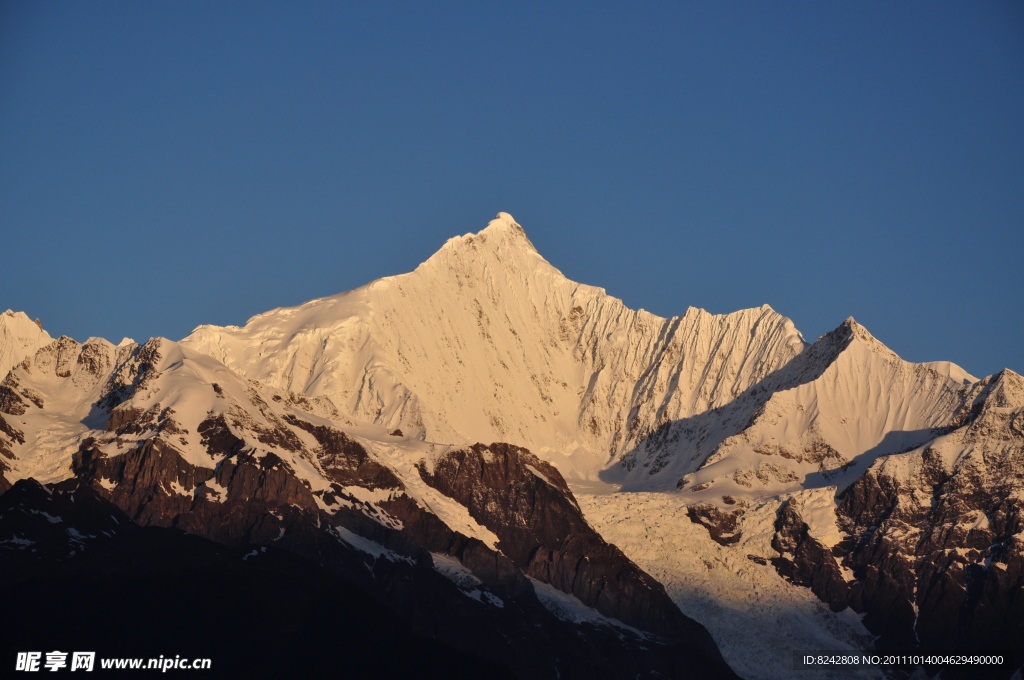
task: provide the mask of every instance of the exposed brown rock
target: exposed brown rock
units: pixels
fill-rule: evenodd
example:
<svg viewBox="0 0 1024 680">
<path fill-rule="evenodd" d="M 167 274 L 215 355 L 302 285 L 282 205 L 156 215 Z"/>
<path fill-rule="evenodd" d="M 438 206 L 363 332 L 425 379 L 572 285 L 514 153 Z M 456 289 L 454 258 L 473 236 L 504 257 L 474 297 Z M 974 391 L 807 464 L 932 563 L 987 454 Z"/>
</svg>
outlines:
<svg viewBox="0 0 1024 680">
<path fill-rule="evenodd" d="M 146 388 L 157 373 L 157 367 L 162 357 L 160 352 L 161 338 L 153 338 L 141 346 L 134 347 L 123 363 L 119 364 L 109 376 L 104 387 L 104 396 L 96 403 L 100 408 L 109 410 L 128 399 L 138 391 Z"/>
<path fill-rule="evenodd" d="M 38 408 L 43 408 L 43 401 L 41 397 L 29 388 L 21 386 L 13 371 L 11 371 L 0 384 L 0 412 L 10 415 L 19 416 L 24 414 L 28 407 L 28 403 L 32 403 Z"/>
<path fill-rule="evenodd" d="M 888 468 L 877 463 L 844 492 L 837 517 L 850 538 L 839 547 L 857 580 L 851 587 L 851 605 L 866 614 L 865 624 L 880 637 L 879 645 L 890 648 L 957 649 L 1016 649 L 1024 657 L 1024 528 L 1024 435 L 1012 426 L 1021 412 L 1023 384 L 1015 375 L 1001 374 L 974 385 L 975 395 L 958 414 L 959 427 L 926 448 L 896 456 L 902 465 Z M 941 448 L 950 448 L 959 455 L 951 456 Z"/>
<path fill-rule="evenodd" d="M 10 425 L 10 423 L 0 414 L 0 432 L 8 438 L 11 443 L 17 443 L 21 444 L 25 442 L 24 433 Z M 7 453 L 9 458 L 13 458 L 13 457 L 8 448 Z M 2 446 L 3 439 L 0 439 L 0 446 Z"/>
<path fill-rule="evenodd" d="M 200 423 L 197 430 L 201 437 L 201 442 L 211 457 L 228 456 L 235 454 L 245 445 L 244 441 L 231 432 L 223 416 L 209 417 Z"/>
<path fill-rule="evenodd" d="M 196 467 L 186 462 L 174 448 L 157 436 L 143 441 L 123 454 L 112 457 L 104 456 L 91 438 L 83 441 L 73 463 L 75 473 L 90 480 L 94 488 L 116 505 L 135 521 L 146 525 L 171 526 L 178 515 L 188 510 L 192 503 L 191 492 L 204 480 L 212 476 L 214 469 Z M 113 489 L 104 488 L 113 485 Z"/>
<path fill-rule="evenodd" d="M 565 481 L 554 467 L 520 447 L 496 443 L 489 446 L 477 444 L 467 449 L 449 452 L 436 462 L 432 470 L 421 464 L 420 473 L 427 483 L 466 506 L 473 518 L 499 535 L 501 551 L 529 575 L 573 595 L 604 614 L 652 632 L 675 635 L 683 630 L 701 640 L 710 638 L 704 629 L 682 615 L 668 597 L 662 586 L 626 558 L 618 548 L 605 542 L 585 521 Z"/>
<path fill-rule="evenodd" d="M 387 468 L 373 460 L 364 448 L 341 431 L 327 426 L 314 425 L 293 415 L 285 419 L 290 424 L 310 432 L 316 439 L 320 446 L 315 453 L 323 469 L 331 479 L 342 485 L 355 484 L 371 489 L 386 488 L 405 488 L 400 480 Z"/>
<path fill-rule="evenodd" d="M 687 508 L 687 514 L 691 521 L 707 528 L 712 539 L 723 545 L 730 545 L 739 541 L 740 536 L 737 530 L 738 517 L 742 514 L 742 509 L 731 511 L 726 511 L 711 503 L 698 503 Z"/>
<path fill-rule="evenodd" d="M 781 553 L 781 557 L 775 558 L 771 561 L 780 574 L 795 584 L 811 588 L 817 597 L 828 604 L 833 611 L 841 611 L 849 606 L 849 589 L 844 579 L 840 568 L 830 550 L 810 535 L 808 526 L 793 506 L 792 501 L 787 501 L 780 508 L 775 524 L 775 532 L 771 544 L 774 549 Z"/>
</svg>

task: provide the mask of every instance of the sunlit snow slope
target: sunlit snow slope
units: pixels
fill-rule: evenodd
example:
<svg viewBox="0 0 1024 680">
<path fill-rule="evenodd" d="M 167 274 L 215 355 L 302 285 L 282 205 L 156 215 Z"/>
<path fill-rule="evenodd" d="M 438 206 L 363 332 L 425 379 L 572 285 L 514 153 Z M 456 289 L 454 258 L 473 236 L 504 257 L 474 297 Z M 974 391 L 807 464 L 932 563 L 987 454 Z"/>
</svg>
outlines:
<svg viewBox="0 0 1024 680">
<path fill-rule="evenodd" d="M 602 479 L 631 488 L 670 488 L 711 459 L 715 470 L 701 472 L 682 486 L 687 490 L 717 479 L 716 495 L 758 488 L 771 493 L 834 481 L 835 470 L 856 460 L 861 473 L 874 457 L 917 444 L 952 415 L 970 376 L 951 364 L 917 365 L 904 362 L 851 320 L 810 347 L 789 320 L 767 306 L 716 316 L 691 306 L 682 316 L 666 319 L 628 308 L 599 288 L 571 282 L 545 260 L 510 215 L 501 212 L 482 232 L 453 238 L 412 273 L 377 280 L 353 291 L 258 315 L 242 327 L 200 326 L 182 343 L 215 357 L 240 374 L 294 392 L 328 397 L 349 416 L 432 441 L 458 443 L 505 441 L 528 447 L 575 479 Z M 854 406 L 860 414 L 854 423 L 848 415 Z"/>
<path fill-rule="evenodd" d="M 680 486 L 695 499 L 710 500 L 724 495 L 761 499 L 800 489 L 833 486 L 842 489 L 862 474 L 877 457 L 912 449 L 939 435 L 963 404 L 975 379 L 949 363 L 917 364 L 903 361 L 851 317 L 753 394 L 742 395 L 724 413 L 708 414 L 710 436 L 690 447 L 704 464 L 691 474 L 686 459 L 674 459 L 665 464 L 682 475 Z M 674 424 L 673 431 L 681 430 L 681 424 Z"/>
<path fill-rule="evenodd" d="M 766 306 L 719 316 L 691 307 L 683 316 L 664 319 L 644 311 L 631 310 L 599 288 L 573 283 L 543 259 L 511 216 L 503 212 L 481 232 L 454 238 L 412 273 L 378 280 L 353 291 L 258 315 L 242 327 L 201 326 L 182 343 L 212 355 L 242 375 L 302 394 L 326 396 L 352 416 L 434 441 L 459 443 L 505 441 L 528 447 L 573 477 L 594 478 L 662 423 L 690 416 L 729 402 L 803 351 L 806 345 L 792 323 Z"/>
<path fill-rule="evenodd" d="M 15 312 L 8 310 L 0 314 L 0 376 L 4 376 L 14 366 L 33 355 L 35 351 L 49 343 L 52 339 L 47 332 L 34 322 L 23 312 Z"/>
</svg>

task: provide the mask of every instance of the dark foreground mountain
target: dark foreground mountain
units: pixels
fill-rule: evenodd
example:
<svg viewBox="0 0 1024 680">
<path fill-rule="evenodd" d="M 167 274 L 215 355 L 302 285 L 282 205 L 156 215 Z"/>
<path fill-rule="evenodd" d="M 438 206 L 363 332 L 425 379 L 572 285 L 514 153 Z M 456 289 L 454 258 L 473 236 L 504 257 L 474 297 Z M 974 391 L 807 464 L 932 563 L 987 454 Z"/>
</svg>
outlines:
<svg viewBox="0 0 1024 680">
<path fill-rule="evenodd" d="M 158 658 L 211 659 L 211 666 L 202 677 L 233 678 L 332 677 L 343 671 L 347 677 L 374 678 L 513 678 L 509 669 L 414 633 L 409 624 L 350 581 L 292 553 L 274 548 L 247 549 L 224 546 L 175 529 L 137 526 L 116 507 L 72 480 L 49 488 L 23 480 L 0 498 L 0 520 L 29 550 L 4 545 L 0 592 L 7 614 L 18 623 L 7 627 L 4 649 L 23 651 L 93 651 L 101 658 Z M 114 676 L 124 675 L 123 671 L 107 671 Z M 98 666 L 92 675 L 105 675 Z"/>
</svg>

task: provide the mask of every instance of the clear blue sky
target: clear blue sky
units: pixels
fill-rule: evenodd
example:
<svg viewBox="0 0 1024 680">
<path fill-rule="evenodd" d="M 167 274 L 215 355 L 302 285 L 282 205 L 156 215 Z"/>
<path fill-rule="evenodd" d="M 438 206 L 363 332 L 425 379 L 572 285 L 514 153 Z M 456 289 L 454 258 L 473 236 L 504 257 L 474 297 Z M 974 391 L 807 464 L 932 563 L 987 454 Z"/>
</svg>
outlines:
<svg viewBox="0 0 1024 680">
<path fill-rule="evenodd" d="M 546 258 L 575 280 L 604 287 L 629 305 L 669 316 L 696 305 L 718 313 L 769 303 L 812 339 L 853 315 L 906 360 L 953 360 L 977 375 L 1024 367 L 1024 8 L 1021 2 L 920 2 L 408 3 L 14 2 L 0 4 L 0 307 L 27 311 L 55 335 L 180 339 L 199 323 L 239 324 L 255 313 L 356 287 L 374 278 L 411 270 L 451 236 L 480 229 L 499 210 L 513 213 Z"/>
</svg>

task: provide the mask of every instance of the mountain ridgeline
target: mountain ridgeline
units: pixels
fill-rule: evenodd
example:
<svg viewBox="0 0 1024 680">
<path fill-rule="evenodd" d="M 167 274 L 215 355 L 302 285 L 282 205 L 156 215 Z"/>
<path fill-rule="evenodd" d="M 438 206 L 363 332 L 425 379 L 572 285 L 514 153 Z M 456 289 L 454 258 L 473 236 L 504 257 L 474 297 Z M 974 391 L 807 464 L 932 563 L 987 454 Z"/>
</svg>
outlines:
<svg viewBox="0 0 1024 680">
<path fill-rule="evenodd" d="M 201 326 L 180 342 L 53 338 L 21 312 L 0 314 L 0 534 L 5 593 L 45 591 L 45 579 L 95 581 L 179 548 L 226 586 L 197 586 L 192 592 L 237 597 L 239 583 L 262 583 L 271 571 L 280 583 L 306 574 L 294 597 L 305 603 L 319 588 L 328 602 L 389 632 L 333 657 L 317 647 L 316 668 L 344 667 L 346 657 L 385 676 L 408 677 L 412 667 L 395 664 L 386 637 L 423 658 L 520 678 L 730 677 L 785 677 L 792 669 L 744 663 L 742 646 L 714 635 L 719 623 L 686 616 L 691 595 L 667 587 L 638 565 L 642 552 L 622 551 L 599 533 L 576 496 L 597 491 L 624 508 L 652 495 L 678 505 L 716 550 L 744 555 L 787 589 L 809 588 L 827 610 L 859 612 L 878 649 L 965 651 L 999 648 L 1024 664 L 1024 378 L 1008 370 L 979 381 L 951 363 L 905 363 L 852 318 L 811 344 L 786 319 L 767 306 L 719 316 L 692 307 L 671 320 L 629 309 L 601 289 L 571 282 L 541 257 L 512 216 L 502 213 L 479 233 L 453 238 L 413 272 L 375 281 L 353 291 L 258 315 L 240 327 Z M 267 597 L 267 620 L 281 622 L 295 604 Z M 305 638 L 282 624 L 281 639 L 300 649 Z M 245 656 L 241 637 L 221 650 L 232 659 Z M 256 676 L 281 671 L 270 661 L 249 664 Z M 747 626 L 751 636 L 776 625 L 768 616 Z M 140 568 L 137 583 L 152 583 L 160 569 Z M 639 528 L 651 519 L 625 514 L 619 521 Z M 323 640 L 325 622 L 308 639 Z"/>
</svg>

